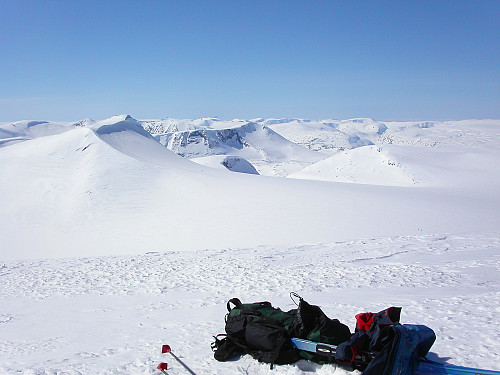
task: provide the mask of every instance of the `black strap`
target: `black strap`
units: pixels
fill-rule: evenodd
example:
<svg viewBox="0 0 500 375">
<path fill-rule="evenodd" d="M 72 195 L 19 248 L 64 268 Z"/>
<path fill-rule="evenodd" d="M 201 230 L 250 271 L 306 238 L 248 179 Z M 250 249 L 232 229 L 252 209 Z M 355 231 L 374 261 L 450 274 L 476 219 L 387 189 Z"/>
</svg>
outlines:
<svg viewBox="0 0 500 375">
<path fill-rule="evenodd" d="M 220 334 L 212 337 L 216 340 L 212 343 L 211 344 L 211 348 L 214 353 L 222 343 L 227 336 L 226 334 Z M 222 339 L 219 337 L 223 337 Z"/>
<path fill-rule="evenodd" d="M 258 310 L 249 308 L 243 304 L 241 302 L 238 298 L 231 298 L 227 303 L 227 309 L 230 313 L 232 309 L 230 305 L 232 303 L 235 307 L 236 308 L 240 309 L 243 313 L 248 314 L 253 314 L 261 316 L 261 314 Z M 259 307 L 272 307 L 272 305 L 268 302 L 255 302 L 257 303 L 253 303 L 253 305 L 259 305 Z"/>
<path fill-rule="evenodd" d="M 243 306 L 241 302 L 238 298 L 231 298 L 227 303 L 227 309 L 229 313 L 232 310 L 230 306 L 230 302 L 231 303 L 237 308 L 239 308 L 243 310 Z"/>
<path fill-rule="evenodd" d="M 294 299 L 294 297 L 299 299 L 299 304 L 303 299 L 300 295 L 295 292 L 291 292 L 290 295 L 290 297 L 296 306 L 300 306 L 299 305 Z"/>
</svg>

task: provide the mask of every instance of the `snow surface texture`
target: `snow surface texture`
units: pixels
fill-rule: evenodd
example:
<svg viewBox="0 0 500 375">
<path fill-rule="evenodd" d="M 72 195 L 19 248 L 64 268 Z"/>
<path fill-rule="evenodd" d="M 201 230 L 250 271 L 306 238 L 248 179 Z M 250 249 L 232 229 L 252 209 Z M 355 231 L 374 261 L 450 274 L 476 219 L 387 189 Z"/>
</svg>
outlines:
<svg viewBox="0 0 500 375">
<path fill-rule="evenodd" d="M 161 354 L 161 344 L 167 344 L 198 374 L 349 374 L 347 370 L 331 365 L 321 366 L 302 361 L 295 365 L 279 366 L 273 370 L 247 356 L 235 362 L 220 363 L 214 360 L 210 347 L 212 336 L 224 331 L 225 304 L 230 297 L 238 297 L 245 302 L 268 300 L 285 311 L 294 308 L 287 291 L 297 291 L 310 303 L 319 304 L 330 317 L 337 318 L 354 330 L 354 315 L 360 312 L 379 311 L 392 305 L 403 306 L 402 322 L 427 325 L 435 330 L 438 338 L 429 355 L 431 359 L 462 365 L 500 369 L 500 332 L 495 327 L 499 309 L 500 235 L 493 235 L 388 237 L 313 245 L 207 250 L 192 252 L 162 252 L 142 255 L 2 262 L 0 266 L 0 359 L 0 374 L 157 374 L 156 365 L 164 360 L 172 367 L 168 374 L 185 374 L 184 370 L 167 354 Z"/>
<path fill-rule="evenodd" d="M 500 333 L 495 327 L 500 304 L 499 272 L 500 264 L 500 173 L 496 165 L 500 157 L 500 120 L 388 123 L 367 119 L 337 120 L 263 119 L 223 121 L 218 119 L 182 120 L 136 120 L 124 114 L 102 121 L 87 119 L 69 124 L 38 121 L 0 123 L 0 339 L 0 374 L 159 374 L 156 364 L 168 360 L 173 375 L 185 372 L 170 356 L 160 354 L 161 344 L 167 344 L 199 374 L 348 374 L 345 369 L 302 362 L 273 370 L 245 356 L 237 362 L 217 363 L 209 350 L 213 335 L 224 331 L 225 303 L 234 296 L 245 302 L 268 300 L 285 310 L 293 308 L 287 294 L 293 290 L 354 329 L 354 314 L 369 311 L 376 312 L 392 305 L 403 306 L 402 323 L 426 324 L 435 330 L 438 337 L 430 358 L 455 364 L 500 369 Z M 159 140 L 168 133 L 198 134 L 189 149 L 196 163 L 167 149 Z M 295 177 L 285 178 L 251 175 L 251 163 L 261 175 Z"/>
</svg>

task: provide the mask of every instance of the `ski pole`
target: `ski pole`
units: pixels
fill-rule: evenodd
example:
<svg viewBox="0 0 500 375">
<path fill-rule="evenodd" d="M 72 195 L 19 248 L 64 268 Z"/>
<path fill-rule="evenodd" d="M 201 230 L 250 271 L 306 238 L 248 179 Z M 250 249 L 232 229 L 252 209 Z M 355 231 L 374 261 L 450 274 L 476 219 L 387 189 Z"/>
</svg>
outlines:
<svg viewBox="0 0 500 375">
<path fill-rule="evenodd" d="M 190 374 L 195 375 L 196 375 L 189 367 L 172 352 L 170 346 L 168 345 L 163 345 L 162 348 L 162 353 L 168 353 L 172 355 L 176 361 L 180 363 Z"/>
<path fill-rule="evenodd" d="M 160 363 L 157 367 L 157 369 L 161 371 L 163 374 L 168 375 L 166 371 L 168 366 L 167 363 L 161 362 L 163 363 Z"/>
</svg>

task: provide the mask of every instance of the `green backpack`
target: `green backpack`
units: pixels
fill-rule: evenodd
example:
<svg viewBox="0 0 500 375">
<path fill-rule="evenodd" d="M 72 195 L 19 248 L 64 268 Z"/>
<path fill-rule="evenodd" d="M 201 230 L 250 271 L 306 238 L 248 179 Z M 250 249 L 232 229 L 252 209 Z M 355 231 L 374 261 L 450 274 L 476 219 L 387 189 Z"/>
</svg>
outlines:
<svg viewBox="0 0 500 375">
<path fill-rule="evenodd" d="M 239 299 L 233 298 L 227 304 L 228 313 L 226 317 L 225 334 L 216 336 L 211 348 L 215 351 L 214 358 L 220 361 L 227 361 L 244 354 L 249 354 L 254 358 L 262 362 L 273 364 L 288 364 L 296 362 L 300 358 L 299 351 L 292 347 L 291 340 L 295 319 L 294 313 L 284 312 L 278 308 L 274 308 L 269 302 L 260 302 L 243 305 Z M 232 303 L 235 308 L 230 308 Z"/>
<path fill-rule="evenodd" d="M 236 298 L 231 299 L 227 304 L 228 313 L 226 317 L 225 334 L 216 336 L 212 347 L 215 359 L 222 361 L 227 361 L 241 355 L 248 354 L 261 362 L 276 364 L 291 364 L 302 358 L 324 363 L 324 359 L 292 347 L 291 338 L 295 337 L 313 341 L 336 345 L 349 339 L 351 335 L 348 327 L 344 325 L 335 319 L 329 319 L 318 306 L 310 305 L 299 296 L 292 294 L 300 299 L 297 309 L 286 312 L 274 307 L 268 302 L 259 302 L 248 304 L 242 304 L 240 300 Z"/>
</svg>

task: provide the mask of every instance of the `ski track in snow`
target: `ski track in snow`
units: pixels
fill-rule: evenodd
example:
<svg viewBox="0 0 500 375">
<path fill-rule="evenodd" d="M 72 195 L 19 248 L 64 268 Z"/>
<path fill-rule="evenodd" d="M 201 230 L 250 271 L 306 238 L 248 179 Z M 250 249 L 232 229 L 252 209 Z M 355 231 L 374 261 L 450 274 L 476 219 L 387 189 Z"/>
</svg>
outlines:
<svg viewBox="0 0 500 375">
<path fill-rule="evenodd" d="M 401 323 L 424 324 L 435 330 L 438 338 L 429 355 L 433 359 L 460 365 L 500 369 L 500 332 L 495 327 L 500 304 L 500 233 L 469 235 L 431 235 L 376 238 L 314 245 L 208 250 L 188 252 L 149 253 L 144 255 L 0 262 L 0 374 L 160 374 L 155 365 L 162 361 L 169 361 L 169 375 L 186 373 L 171 357 L 160 353 L 161 344 L 168 344 L 198 374 L 347 374 L 348 370 L 332 365 L 322 366 L 304 361 L 288 366 L 279 366 L 273 370 L 247 356 L 234 362 L 220 363 L 214 360 L 210 347 L 212 336 L 223 332 L 226 300 L 236 296 L 244 302 L 267 300 L 286 311 L 295 307 L 288 297 L 289 291 L 296 291 L 311 303 L 320 305 L 329 317 L 338 319 L 354 330 L 354 314 L 366 311 L 376 312 L 392 305 L 403 306 Z"/>
</svg>

